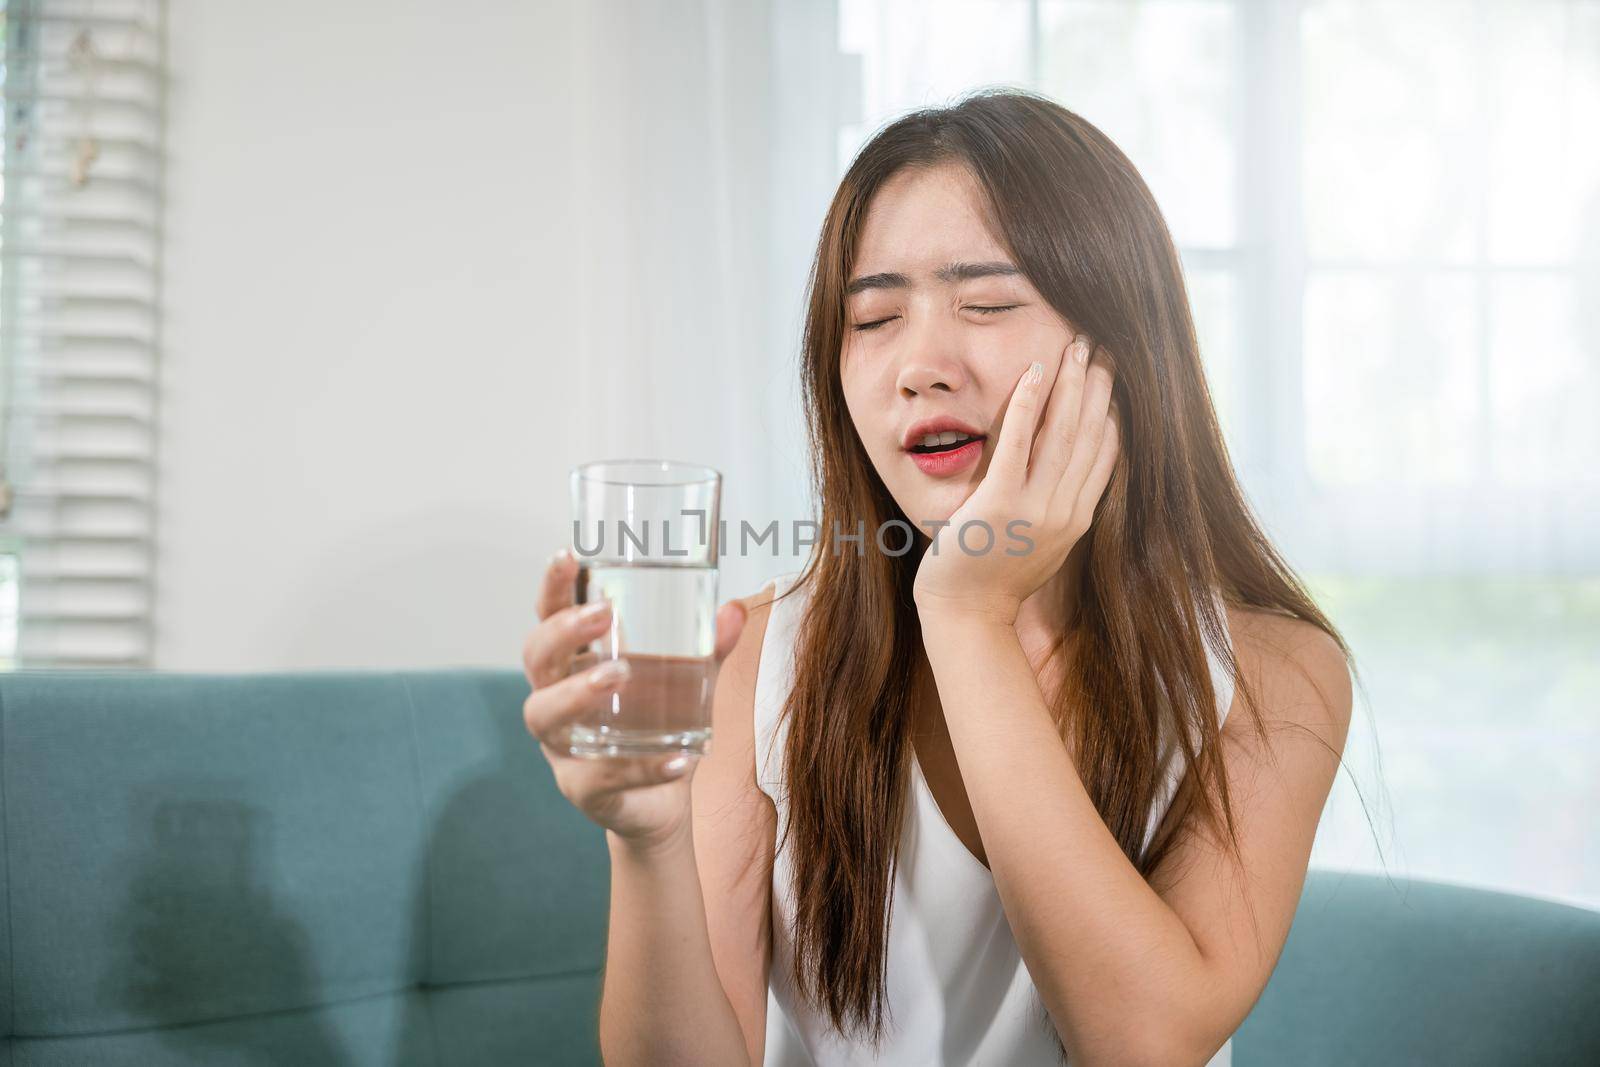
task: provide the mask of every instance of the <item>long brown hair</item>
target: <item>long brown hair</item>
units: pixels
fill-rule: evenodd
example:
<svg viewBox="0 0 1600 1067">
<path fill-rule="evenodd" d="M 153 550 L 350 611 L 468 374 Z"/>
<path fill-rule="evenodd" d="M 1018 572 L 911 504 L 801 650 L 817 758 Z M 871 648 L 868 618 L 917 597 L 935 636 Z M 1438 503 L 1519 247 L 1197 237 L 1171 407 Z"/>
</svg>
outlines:
<svg viewBox="0 0 1600 1067">
<path fill-rule="evenodd" d="M 885 127 L 856 155 L 827 212 L 810 278 L 802 357 L 803 391 L 823 545 L 842 535 L 904 521 L 927 543 L 884 486 L 852 425 L 839 372 L 846 327 L 844 291 L 874 192 L 902 168 L 964 164 L 983 191 L 990 230 L 1050 306 L 1096 341 L 1113 363 L 1122 453 L 1084 542 L 1071 666 L 1051 709 L 1096 808 L 1130 860 L 1147 880 L 1192 814 L 1239 858 L 1233 812 L 1218 750 L 1217 698 L 1203 641 L 1227 650 L 1226 619 L 1210 596 L 1307 620 L 1334 638 L 1353 667 L 1351 650 L 1262 532 L 1235 480 L 1204 373 L 1178 254 L 1152 195 L 1128 158 L 1095 126 L 1046 97 L 1012 89 L 979 91 L 948 107 L 917 109 Z M 815 551 L 788 595 L 810 592 L 796 636 L 794 684 L 782 713 L 790 717 L 784 760 L 788 815 L 779 848 L 794 849 L 793 984 L 844 1033 L 869 1027 L 874 1045 L 882 1038 L 890 890 L 911 773 L 911 707 L 923 651 L 911 590 L 920 553 Z M 1146 827 L 1164 777 L 1160 744 L 1170 733 L 1198 787 L 1180 793 L 1147 852 Z M 1230 652 L 1225 660 L 1263 741 L 1262 718 Z"/>
</svg>

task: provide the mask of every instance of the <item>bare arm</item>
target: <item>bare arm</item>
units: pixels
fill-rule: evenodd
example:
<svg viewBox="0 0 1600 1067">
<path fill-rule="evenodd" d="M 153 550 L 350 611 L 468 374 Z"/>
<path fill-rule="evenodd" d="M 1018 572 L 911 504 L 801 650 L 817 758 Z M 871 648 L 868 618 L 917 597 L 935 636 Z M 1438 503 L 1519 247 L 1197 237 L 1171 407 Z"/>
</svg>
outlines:
<svg viewBox="0 0 1600 1067">
<path fill-rule="evenodd" d="M 645 846 L 606 831 L 612 866 L 609 934 L 600 1016 L 602 1058 L 609 1064 L 761 1064 L 764 1050 L 769 940 L 770 869 L 776 813 L 755 784 L 753 709 L 755 673 L 767 618 L 768 592 L 745 599 L 748 617 L 737 644 L 720 667 L 713 700 L 712 745 L 684 784 L 692 790 L 692 817 L 681 832 Z"/>
<path fill-rule="evenodd" d="M 729 1064 L 742 1063 L 748 1052 L 739 1020 L 721 984 L 713 960 L 691 835 L 685 835 L 648 850 L 636 848 L 607 831 L 612 866 L 609 934 L 600 1016 L 600 1039 L 603 1061 L 612 1067 L 628 1064 L 673 1065 Z"/>
</svg>

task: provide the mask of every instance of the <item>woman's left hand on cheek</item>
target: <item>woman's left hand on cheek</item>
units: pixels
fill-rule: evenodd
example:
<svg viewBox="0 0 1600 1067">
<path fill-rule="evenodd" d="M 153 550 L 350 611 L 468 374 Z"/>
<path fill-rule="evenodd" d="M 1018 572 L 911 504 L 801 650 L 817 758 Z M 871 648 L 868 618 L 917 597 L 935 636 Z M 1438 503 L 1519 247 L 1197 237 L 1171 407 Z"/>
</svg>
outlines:
<svg viewBox="0 0 1600 1067">
<path fill-rule="evenodd" d="M 939 531 L 920 561 L 913 592 L 919 612 L 964 612 L 1013 623 L 1021 603 L 1057 572 L 1076 543 L 1090 528 L 1094 511 L 1110 479 L 1119 451 L 1119 436 L 1111 401 L 1113 374 L 1105 360 L 1090 360 L 1093 343 L 1081 333 L 1064 350 L 1047 393 L 1045 383 L 1051 367 L 1037 363 L 1024 371 L 1011 396 L 989 467 L 978 487 Z"/>
</svg>

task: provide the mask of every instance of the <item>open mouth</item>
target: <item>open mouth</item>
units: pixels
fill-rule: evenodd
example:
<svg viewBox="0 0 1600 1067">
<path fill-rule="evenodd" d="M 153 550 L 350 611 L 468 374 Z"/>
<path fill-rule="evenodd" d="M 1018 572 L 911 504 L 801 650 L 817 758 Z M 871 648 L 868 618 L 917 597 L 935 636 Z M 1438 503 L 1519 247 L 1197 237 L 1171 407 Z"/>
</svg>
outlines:
<svg viewBox="0 0 1600 1067">
<path fill-rule="evenodd" d="M 973 442 L 982 440 L 985 438 L 965 435 L 959 435 L 950 441 L 942 440 L 936 444 L 919 444 L 907 450 L 914 454 L 934 454 L 953 451 Z"/>
</svg>

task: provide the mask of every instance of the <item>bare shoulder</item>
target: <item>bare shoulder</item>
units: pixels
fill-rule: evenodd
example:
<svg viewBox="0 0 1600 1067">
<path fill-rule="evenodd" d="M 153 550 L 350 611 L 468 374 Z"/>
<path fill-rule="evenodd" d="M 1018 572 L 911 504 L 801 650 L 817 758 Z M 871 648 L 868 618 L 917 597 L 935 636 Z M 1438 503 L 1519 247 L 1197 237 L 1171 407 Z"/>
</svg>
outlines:
<svg viewBox="0 0 1600 1067">
<path fill-rule="evenodd" d="M 760 806 L 766 799 L 756 785 L 756 750 L 755 701 L 761 651 L 770 616 L 772 583 L 747 597 L 735 598 L 745 607 L 745 618 L 738 639 L 717 668 L 712 701 L 711 739 L 706 755 L 700 760 L 693 779 L 693 792 L 697 817 L 748 804 Z"/>
<path fill-rule="evenodd" d="M 1342 750 L 1346 738 L 1353 704 L 1352 679 L 1343 649 L 1331 635 L 1312 623 L 1280 612 L 1229 603 L 1227 607 L 1228 625 L 1238 663 L 1246 681 L 1259 697 L 1267 724 L 1289 722 L 1308 727 L 1337 750 Z M 1245 731 L 1245 715 L 1236 723 L 1231 714 L 1223 732 L 1239 735 Z"/>
<path fill-rule="evenodd" d="M 732 735 L 754 743 L 754 699 L 762 647 L 771 613 L 776 581 L 772 580 L 755 593 L 738 599 L 745 609 L 746 617 L 738 640 L 720 667 L 716 687 L 715 703 L 729 721 L 713 721 L 713 737 Z"/>
</svg>

